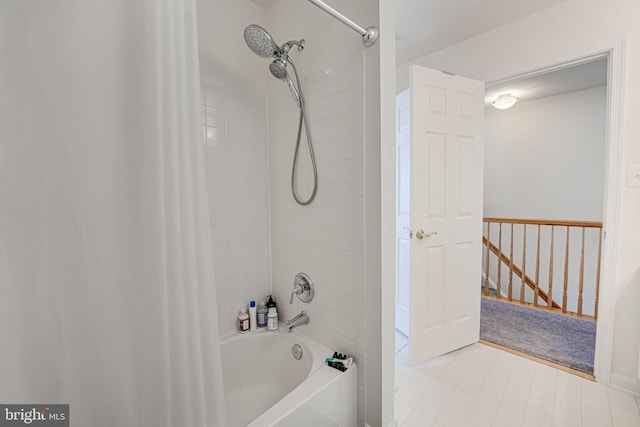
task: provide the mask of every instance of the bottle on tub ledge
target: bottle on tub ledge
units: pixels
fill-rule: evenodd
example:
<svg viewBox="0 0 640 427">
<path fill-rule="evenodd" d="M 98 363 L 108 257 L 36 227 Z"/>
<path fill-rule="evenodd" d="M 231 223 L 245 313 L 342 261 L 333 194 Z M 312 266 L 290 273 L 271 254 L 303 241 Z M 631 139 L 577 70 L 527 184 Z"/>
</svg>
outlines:
<svg viewBox="0 0 640 427">
<path fill-rule="evenodd" d="M 277 309 L 277 305 L 275 301 L 273 300 L 272 295 L 268 295 L 268 299 L 266 303 L 266 307 L 267 309 L 272 308 L 272 307 Z"/>
<path fill-rule="evenodd" d="M 257 310 L 257 326 L 260 327 L 267 327 L 267 320 L 268 310 L 266 306 L 266 303 L 263 299 L 259 304 Z"/>
<path fill-rule="evenodd" d="M 251 302 L 250 300 L 249 313 L 249 320 L 250 325 L 249 330 L 254 333 L 257 329 L 257 314 L 256 303 L 253 299 Z"/>
<path fill-rule="evenodd" d="M 268 331 L 276 331 L 278 328 L 278 317 L 277 308 L 275 307 L 270 307 L 268 311 L 267 320 L 267 327 Z"/>
<path fill-rule="evenodd" d="M 250 326 L 250 323 L 249 316 L 246 312 L 246 308 L 245 310 L 244 308 L 239 311 L 238 320 L 238 332 L 241 333 L 245 333 L 249 330 Z"/>
<path fill-rule="evenodd" d="M 275 301 L 273 300 L 272 295 L 269 295 L 266 304 L 268 310 L 267 315 L 267 331 L 276 331 L 278 328 L 278 320 L 277 305 Z"/>
</svg>

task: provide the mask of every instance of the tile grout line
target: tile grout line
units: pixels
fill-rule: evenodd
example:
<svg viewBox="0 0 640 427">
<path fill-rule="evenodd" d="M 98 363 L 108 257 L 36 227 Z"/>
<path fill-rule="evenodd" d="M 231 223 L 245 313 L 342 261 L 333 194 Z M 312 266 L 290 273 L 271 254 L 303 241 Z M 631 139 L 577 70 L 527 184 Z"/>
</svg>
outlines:
<svg viewBox="0 0 640 427">
<path fill-rule="evenodd" d="M 505 389 L 502 394 L 500 401 L 498 404 L 498 409 L 494 415 L 492 419 L 492 424 L 494 423 L 497 418 L 499 411 L 500 413 L 500 408 L 504 399 L 504 397 L 507 391 L 506 386 Z M 509 383 L 513 375 L 517 362 L 514 362 L 514 363 L 509 374 L 509 378 L 508 379 L 507 384 Z M 520 418 L 520 424 L 522 424 L 524 416 L 521 413 Z M 498 356 L 496 356 L 496 361 L 498 360 Z M 531 387 L 529 387 L 529 393 L 530 395 L 530 391 Z M 528 395 L 527 398 L 528 400 Z"/>
<path fill-rule="evenodd" d="M 473 358 L 473 360 L 467 364 L 464 374 L 462 375 L 456 384 L 454 389 L 445 403 L 445 407 L 449 402 L 449 401 L 455 392 L 457 390 L 458 390 L 460 384 L 463 380 L 465 376 L 469 371 L 473 362 L 477 357 L 480 352 L 480 350 Z M 463 424 L 467 418 L 471 409 L 472 408 L 469 408 L 463 419 Z M 473 401 L 471 407 L 475 401 L 477 398 L 477 393 Z M 453 359 L 455 360 L 457 357 Z M 437 419 L 436 417 L 436 421 L 437 423 Z"/>
<path fill-rule="evenodd" d="M 487 371 L 487 373 L 480 387 L 480 391 L 486 383 L 490 377 L 488 373 L 490 372 L 493 367 L 497 364 L 499 357 L 499 353 L 496 352 L 490 367 Z M 502 392 L 499 401 L 497 405 L 498 409 L 495 412 L 491 417 L 491 424 L 494 423 L 500 408 L 503 399 L 506 392 L 506 388 Z M 515 362 L 510 370 L 508 378 L 506 382 L 508 383 L 511 378 L 513 374 L 513 370 L 515 367 Z M 478 395 L 477 393 L 473 403 L 475 404 L 478 399 Z M 493 348 L 486 346 L 487 349 L 491 348 L 490 351 L 494 352 Z M 468 413 L 464 421 L 467 422 Z M 477 353 L 480 354 L 481 352 Z"/>
<path fill-rule="evenodd" d="M 442 425 L 443 419 L 457 414 L 445 409 L 455 403 L 453 396 L 461 393 L 462 399 L 473 397 L 460 421 L 460 425 L 474 425 L 472 407 L 486 415 L 481 406 L 487 406 L 480 397 L 483 389 L 494 389 L 493 395 L 496 399 L 487 402 L 495 402 L 495 410 L 485 418 L 491 426 L 501 425 L 526 426 L 549 422 L 554 425 L 590 425 L 589 412 L 584 410 L 586 404 L 602 402 L 602 408 L 596 412 L 602 415 L 602 421 L 608 419 L 607 425 L 613 426 L 633 422 L 640 417 L 640 396 L 623 394 L 618 397 L 617 390 L 603 385 L 599 387 L 588 384 L 586 379 L 576 377 L 546 366 L 510 355 L 501 357 L 502 352 L 487 346 L 477 346 L 478 351 L 474 349 L 463 353 L 457 353 L 434 364 L 435 368 L 428 369 L 432 379 L 450 387 L 450 392 L 439 405 L 440 409 L 436 414 L 430 413 L 429 419 L 433 421 L 433 425 Z M 398 425 L 410 427 L 420 425 L 416 418 L 416 414 L 423 418 L 423 412 L 417 410 L 418 406 L 429 402 L 429 394 L 433 389 L 431 384 L 418 404 L 413 405 L 405 404 L 408 413 Z M 418 367 L 403 370 L 411 380 L 405 386 L 415 382 L 419 376 L 424 374 L 423 369 L 429 366 L 428 362 Z M 580 415 L 570 415 L 571 419 L 567 419 L 568 411 L 576 402 L 579 406 Z M 507 397 L 515 396 L 514 391 L 521 392 L 517 399 L 510 407 Z M 515 405 L 523 409 L 508 411 L 500 418 L 501 412 Z M 478 367 L 482 368 L 484 376 L 470 374 Z M 534 398 L 534 388 L 537 384 L 538 399 Z M 490 374 L 501 370 L 499 377 L 495 377 Z M 495 387 L 491 387 L 491 378 L 496 378 Z M 447 371 L 457 371 L 447 379 Z M 618 418 L 613 417 L 618 409 L 620 414 Z M 534 411 L 539 405 L 543 412 Z M 516 375 L 519 371 L 524 371 L 524 375 Z M 533 409 L 532 416 L 525 416 Z M 485 362 L 487 367 L 481 367 Z M 457 407 L 460 412 L 462 407 Z"/>
</svg>

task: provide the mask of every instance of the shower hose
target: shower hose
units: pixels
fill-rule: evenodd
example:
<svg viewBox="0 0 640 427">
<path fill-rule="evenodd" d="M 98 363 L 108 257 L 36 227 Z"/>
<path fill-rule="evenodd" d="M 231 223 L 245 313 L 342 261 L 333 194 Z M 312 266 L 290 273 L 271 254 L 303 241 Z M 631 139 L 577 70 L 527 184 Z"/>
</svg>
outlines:
<svg viewBox="0 0 640 427">
<path fill-rule="evenodd" d="M 300 205 L 309 205 L 314 199 L 317 192 L 318 182 L 317 167 L 311 137 L 309 131 L 309 127 L 302 94 L 300 83 L 295 65 L 287 55 L 287 60 L 292 66 L 298 89 L 299 95 L 299 116 L 297 136 L 293 159 L 291 178 L 291 190 L 294 200 Z M 296 191 L 296 174 L 303 124 L 304 124 L 306 137 L 313 171 L 313 187 L 312 192 L 308 199 L 304 200 L 299 197 Z"/>
</svg>

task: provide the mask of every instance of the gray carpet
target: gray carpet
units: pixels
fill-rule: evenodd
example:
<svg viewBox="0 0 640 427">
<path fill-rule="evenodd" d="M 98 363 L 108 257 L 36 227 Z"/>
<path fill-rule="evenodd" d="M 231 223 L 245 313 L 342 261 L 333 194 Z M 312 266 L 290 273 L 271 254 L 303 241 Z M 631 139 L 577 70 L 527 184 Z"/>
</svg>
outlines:
<svg viewBox="0 0 640 427">
<path fill-rule="evenodd" d="M 480 334 L 481 339 L 532 355 L 579 371 L 593 375 L 596 328 L 596 323 L 589 321 L 521 306 L 482 297 L 482 304 Z"/>
</svg>

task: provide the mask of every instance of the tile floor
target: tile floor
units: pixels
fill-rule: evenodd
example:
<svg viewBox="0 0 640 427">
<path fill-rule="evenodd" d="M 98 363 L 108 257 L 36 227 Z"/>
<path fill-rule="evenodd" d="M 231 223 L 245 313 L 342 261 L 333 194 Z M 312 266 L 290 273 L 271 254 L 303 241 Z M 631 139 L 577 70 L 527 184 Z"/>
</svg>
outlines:
<svg viewBox="0 0 640 427">
<path fill-rule="evenodd" d="M 400 427 L 445 427 L 468 426 L 477 427 L 492 426 L 501 427 L 530 426 L 551 427 L 562 426 L 607 427 L 640 426 L 640 398 L 511 354 L 482 344 L 475 344 L 411 368 L 407 362 L 407 346 L 396 355 L 395 419 Z"/>
</svg>

